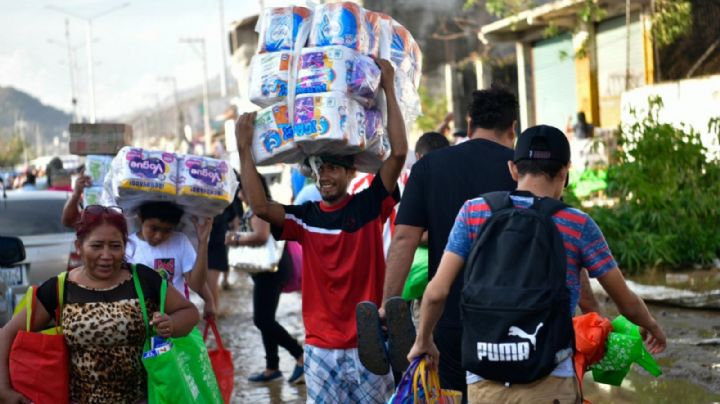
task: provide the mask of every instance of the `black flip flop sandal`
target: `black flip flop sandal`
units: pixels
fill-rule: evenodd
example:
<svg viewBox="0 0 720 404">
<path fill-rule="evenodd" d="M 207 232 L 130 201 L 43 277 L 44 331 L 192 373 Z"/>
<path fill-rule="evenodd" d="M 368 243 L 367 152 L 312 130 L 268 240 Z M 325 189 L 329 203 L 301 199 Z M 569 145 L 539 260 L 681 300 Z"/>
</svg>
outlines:
<svg viewBox="0 0 720 404">
<path fill-rule="evenodd" d="M 367 370 L 376 375 L 384 375 L 388 374 L 390 367 L 386 350 L 377 306 L 373 302 L 367 301 L 357 303 L 356 310 L 356 317 L 358 340 L 358 353 L 360 361 Z"/>
<path fill-rule="evenodd" d="M 412 319 L 412 314 L 409 303 L 400 297 L 392 297 L 385 302 L 385 317 L 388 330 L 388 351 L 390 363 L 394 372 L 404 373 L 408 366 L 407 356 L 415 341 L 416 335 L 416 331 Z"/>
</svg>

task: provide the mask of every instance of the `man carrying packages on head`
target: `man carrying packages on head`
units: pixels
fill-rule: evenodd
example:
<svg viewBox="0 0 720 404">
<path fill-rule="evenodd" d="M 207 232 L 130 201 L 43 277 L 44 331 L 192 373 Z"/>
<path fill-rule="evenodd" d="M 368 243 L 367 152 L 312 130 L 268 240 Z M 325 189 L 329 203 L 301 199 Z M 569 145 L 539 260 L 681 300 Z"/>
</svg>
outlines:
<svg viewBox="0 0 720 404">
<path fill-rule="evenodd" d="M 382 71 L 381 81 L 387 100 L 387 122 L 391 151 L 369 188 L 355 195 L 348 195 L 348 186 L 355 173 L 352 156 L 313 156 L 308 159 L 322 197 L 321 202 L 307 202 L 302 205 L 283 205 L 268 201 L 261 184 L 251 152 L 254 114 L 243 114 L 237 122 L 236 133 L 241 164 L 241 180 L 252 210 L 259 217 L 269 222 L 274 236 L 278 239 L 299 241 L 303 247 L 302 311 L 306 330 L 305 361 L 305 375 L 309 403 L 384 403 L 392 393 L 393 379 L 390 373 L 382 376 L 374 375 L 362 366 L 358 357 L 355 306 L 362 301 L 381 302 L 385 265 L 382 240 L 382 227 L 399 198 L 396 183 L 404 164 L 407 148 L 405 128 L 394 90 L 394 72 L 388 61 L 376 60 Z"/>
</svg>

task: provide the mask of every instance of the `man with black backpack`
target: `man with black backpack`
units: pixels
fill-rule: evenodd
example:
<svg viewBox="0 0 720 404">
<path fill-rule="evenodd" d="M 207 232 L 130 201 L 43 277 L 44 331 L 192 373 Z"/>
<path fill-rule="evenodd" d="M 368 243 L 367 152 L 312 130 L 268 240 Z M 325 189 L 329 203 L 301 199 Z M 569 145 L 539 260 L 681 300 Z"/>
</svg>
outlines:
<svg viewBox="0 0 720 404">
<path fill-rule="evenodd" d="M 588 215 L 559 201 L 566 183 L 570 164 L 570 146 L 564 134 L 556 128 L 542 125 L 527 129 L 519 138 L 509 169 L 518 186 L 515 192 L 494 192 L 466 202 L 458 214 L 437 272 L 424 293 L 420 325 L 415 344 L 408 355 L 408 359 L 426 354 L 437 364 L 439 353 L 432 339 L 432 332 L 442 312 L 453 282 L 464 269 L 464 285 L 460 300 L 463 327 L 462 348 L 462 365 L 467 370 L 468 398 L 469 403 L 526 402 L 540 399 L 558 403 L 576 403 L 580 398 L 572 363 L 574 339 L 572 317 L 580 296 L 580 269 L 586 267 L 591 277 L 597 278 L 624 316 L 647 331 L 645 341 L 651 353 L 661 353 L 666 347 L 666 336 L 641 299 L 629 290 L 598 226 Z"/>
</svg>

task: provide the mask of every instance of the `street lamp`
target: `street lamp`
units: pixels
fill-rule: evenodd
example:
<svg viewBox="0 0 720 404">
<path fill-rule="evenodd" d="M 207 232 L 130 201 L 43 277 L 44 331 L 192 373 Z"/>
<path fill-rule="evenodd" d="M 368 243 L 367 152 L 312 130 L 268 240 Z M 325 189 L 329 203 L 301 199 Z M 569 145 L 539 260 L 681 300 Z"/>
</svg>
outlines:
<svg viewBox="0 0 720 404">
<path fill-rule="evenodd" d="M 211 131 L 209 113 L 208 86 L 207 60 L 206 43 L 204 38 L 181 38 L 179 42 L 189 44 L 202 60 L 203 64 L 203 113 L 205 145 L 205 153 L 209 155 L 211 148 Z M 199 50 L 195 47 L 196 43 L 200 46 Z"/>
<path fill-rule="evenodd" d="M 86 39 L 89 82 L 90 114 L 90 122 L 94 124 L 96 120 L 95 107 L 95 102 L 94 79 L 93 70 L 92 33 L 92 26 L 93 20 L 106 15 L 123 8 L 127 7 L 131 3 L 127 2 L 91 16 L 83 16 L 54 5 L 46 5 L 46 8 L 85 21 L 87 25 Z"/>
</svg>

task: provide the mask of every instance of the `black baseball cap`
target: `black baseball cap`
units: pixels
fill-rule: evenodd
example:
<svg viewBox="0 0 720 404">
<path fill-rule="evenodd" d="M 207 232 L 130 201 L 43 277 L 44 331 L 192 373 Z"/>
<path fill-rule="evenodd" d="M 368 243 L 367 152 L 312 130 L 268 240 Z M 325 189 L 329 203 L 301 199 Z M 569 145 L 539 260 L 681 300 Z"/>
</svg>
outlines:
<svg viewBox="0 0 720 404">
<path fill-rule="evenodd" d="M 553 160 L 561 163 L 566 166 L 570 161 L 571 152 L 569 143 L 564 133 L 558 129 L 554 127 L 546 125 L 540 125 L 531 127 L 522 132 L 518 139 L 514 153 L 514 163 L 524 160 Z"/>
</svg>

